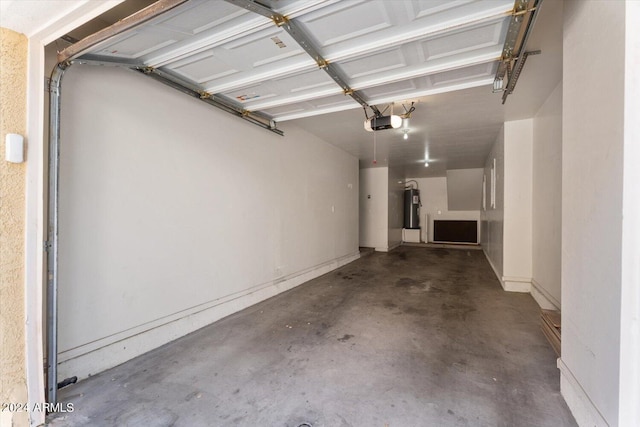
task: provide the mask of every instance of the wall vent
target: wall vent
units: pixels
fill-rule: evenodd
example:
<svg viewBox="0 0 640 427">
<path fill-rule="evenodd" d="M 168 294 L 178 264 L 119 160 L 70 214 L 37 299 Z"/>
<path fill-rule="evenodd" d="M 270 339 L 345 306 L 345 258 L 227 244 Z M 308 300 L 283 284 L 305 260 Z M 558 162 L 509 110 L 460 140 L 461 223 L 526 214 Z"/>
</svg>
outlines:
<svg viewBox="0 0 640 427">
<path fill-rule="evenodd" d="M 434 242 L 443 243 L 469 243 L 478 244 L 478 221 L 474 220 L 434 220 L 433 222 L 434 232 Z"/>
</svg>

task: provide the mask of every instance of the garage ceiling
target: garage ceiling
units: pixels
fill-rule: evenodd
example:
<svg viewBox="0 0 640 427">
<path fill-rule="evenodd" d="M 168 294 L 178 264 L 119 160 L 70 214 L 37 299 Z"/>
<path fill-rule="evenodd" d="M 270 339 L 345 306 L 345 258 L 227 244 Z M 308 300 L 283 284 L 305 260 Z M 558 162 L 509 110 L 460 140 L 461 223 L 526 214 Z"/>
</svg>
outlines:
<svg viewBox="0 0 640 427">
<path fill-rule="evenodd" d="M 404 141 L 402 130 L 394 129 L 376 132 L 377 166 L 389 166 L 400 168 L 405 177 L 444 177 L 447 170 L 484 167 L 485 161 L 504 122 L 534 117 L 545 101 L 562 80 L 562 12 L 563 6 L 561 1 L 544 1 L 533 32 L 527 44 L 529 50 L 541 50 L 542 54 L 529 58 L 514 93 L 509 96 L 505 105 L 501 103 L 502 93 L 492 93 L 492 84 L 420 97 L 410 121 L 408 139 Z M 362 128 L 362 110 L 356 109 L 300 119 L 291 122 L 347 151 L 360 159 L 360 168 L 373 167 L 373 135 Z M 425 158 L 430 160 L 430 167 L 424 168 Z M 282 124 L 285 130 L 288 122 Z"/>
<path fill-rule="evenodd" d="M 79 58 L 127 64 L 182 84 L 201 96 L 230 106 L 237 111 L 255 113 L 272 125 L 294 120 L 318 135 L 359 157 L 366 168 L 372 156 L 368 154 L 371 136 L 362 126 L 365 116 L 357 97 L 382 111 L 394 102 L 397 115 L 409 101 L 420 101 L 412 121 L 411 135 L 415 141 L 421 128 L 416 119 L 427 120 L 426 106 L 440 107 L 432 102 L 436 95 L 462 91 L 453 98 L 462 103 L 459 110 L 488 120 L 484 123 L 477 123 L 453 143 L 459 148 L 458 159 L 449 158 L 446 150 L 441 153 L 444 161 L 440 168 L 431 169 L 431 174 L 442 175 L 447 168 L 480 167 L 504 119 L 499 95 L 491 98 L 491 86 L 498 66 L 514 6 L 513 0 L 454 1 L 448 0 L 262 0 L 257 6 L 283 16 L 302 33 L 322 58 L 314 58 L 275 19 L 247 10 L 252 5 L 242 0 L 215 1 L 189 0 L 148 21 L 94 45 Z M 425 141 L 409 150 L 383 148 L 380 165 L 413 167 L 412 177 L 426 174 L 414 166 L 423 161 L 430 148 Z M 327 61 L 348 87 L 347 91 L 330 76 L 322 60 Z M 334 113 L 355 110 L 348 113 L 350 122 L 335 128 L 336 124 L 344 122 Z M 483 112 L 480 103 L 493 100 L 494 106 Z M 348 142 L 339 137 L 341 129 L 353 136 Z M 384 141 L 397 130 L 378 132 Z M 483 94 L 473 101 L 464 93 Z M 444 118 L 460 116 L 458 112 L 451 111 Z M 457 133 L 453 122 L 449 135 Z M 475 114 L 468 106 L 480 107 Z M 347 96 L 352 90 L 358 97 Z M 474 142 L 474 135 L 483 140 Z"/>
<path fill-rule="evenodd" d="M 293 21 L 309 37 L 323 58 L 341 71 L 351 89 L 359 91 L 370 106 L 487 84 L 493 81 L 514 4 L 512 0 L 476 1 L 431 1 L 409 0 L 379 1 L 351 0 L 274 0 L 264 4 Z M 270 19 L 230 3 L 221 1 L 191 0 L 137 28 L 132 29 L 91 48 L 91 54 L 120 61 L 130 61 L 168 73 L 195 85 L 202 91 L 238 104 L 245 110 L 262 112 L 278 122 L 360 107 L 305 51 L 282 26 L 278 26 Z"/>
</svg>

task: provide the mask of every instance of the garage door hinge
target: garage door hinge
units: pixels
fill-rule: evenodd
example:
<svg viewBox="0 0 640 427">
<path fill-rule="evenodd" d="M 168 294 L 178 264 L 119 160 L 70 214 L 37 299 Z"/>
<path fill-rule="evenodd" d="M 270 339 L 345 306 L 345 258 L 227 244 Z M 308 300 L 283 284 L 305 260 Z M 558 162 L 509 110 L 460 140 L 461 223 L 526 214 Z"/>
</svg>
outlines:
<svg viewBox="0 0 640 427">
<path fill-rule="evenodd" d="M 44 89 L 46 93 L 49 93 L 51 89 L 51 79 L 47 77 L 46 77 L 44 81 Z"/>
<path fill-rule="evenodd" d="M 44 252 L 49 252 L 51 248 L 51 242 L 48 240 L 47 240 L 43 242 L 43 248 Z"/>
</svg>

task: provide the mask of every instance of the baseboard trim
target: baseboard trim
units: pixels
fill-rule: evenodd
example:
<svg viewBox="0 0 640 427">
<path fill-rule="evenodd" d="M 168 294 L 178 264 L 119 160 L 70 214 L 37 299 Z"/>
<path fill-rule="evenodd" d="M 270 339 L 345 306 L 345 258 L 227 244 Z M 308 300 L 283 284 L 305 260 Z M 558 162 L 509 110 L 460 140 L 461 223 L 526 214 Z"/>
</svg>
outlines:
<svg viewBox="0 0 640 427">
<path fill-rule="evenodd" d="M 577 423 L 581 427 L 608 427 L 609 425 L 593 403 L 571 371 L 560 357 L 556 362 L 561 374 L 560 381 L 561 393 Z"/>
<path fill-rule="evenodd" d="M 532 296 L 538 304 L 542 309 L 555 310 L 561 311 L 561 304 L 533 278 L 531 281 L 531 292 Z"/>
<path fill-rule="evenodd" d="M 402 241 L 397 243 L 396 243 L 390 246 L 389 245 L 388 251 L 391 251 L 401 246 L 402 245 Z"/>
<path fill-rule="evenodd" d="M 531 293 L 531 278 L 503 276 L 501 272 L 500 273 L 483 247 L 482 250 L 484 255 L 499 281 L 504 291 L 512 292 Z"/>
<path fill-rule="evenodd" d="M 163 318 L 113 336 L 105 338 L 59 353 L 58 381 L 74 376 L 83 379 L 113 367 L 228 316 L 343 266 L 360 258 L 359 251 L 293 274 L 246 290 Z"/>
<path fill-rule="evenodd" d="M 531 291 L 531 278 L 503 276 L 502 281 L 503 287 L 505 291 L 513 292 L 530 293 Z"/>
<path fill-rule="evenodd" d="M 500 283 L 500 284 L 503 288 L 504 289 L 503 277 L 501 272 L 499 272 L 484 248 L 483 246 L 482 250 L 487 260 L 493 271 Z"/>
</svg>

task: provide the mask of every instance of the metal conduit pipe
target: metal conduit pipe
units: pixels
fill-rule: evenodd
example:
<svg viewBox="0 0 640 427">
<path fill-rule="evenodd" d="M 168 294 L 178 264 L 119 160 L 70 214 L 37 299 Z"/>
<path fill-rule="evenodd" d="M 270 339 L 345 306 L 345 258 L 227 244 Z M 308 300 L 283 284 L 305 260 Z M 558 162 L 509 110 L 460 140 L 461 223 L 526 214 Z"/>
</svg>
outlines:
<svg viewBox="0 0 640 427">
<path fill-rule="evenodd" d="M 48 238 L 45 247 L 48 254 L 47 259 L 47 402 L 57 404 L 57 319 L 58 263 L 58 216 L 59 198 L 60 112 L 61 80 L 70 63 L 61 63 L 56 66 L 52 72 L 50 82 L 50 112 L 49 135 L 49 178 L 48 197 L 49 201 L 48 224 Z"/>
</svg>

